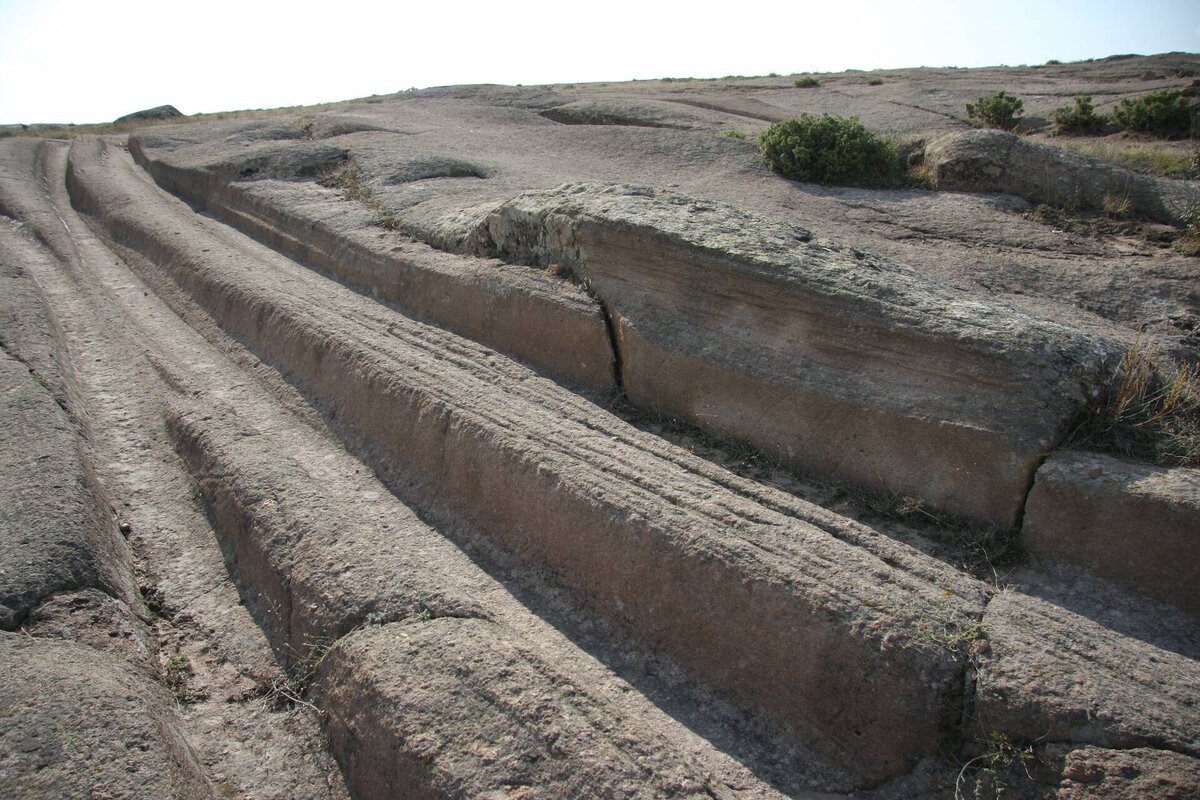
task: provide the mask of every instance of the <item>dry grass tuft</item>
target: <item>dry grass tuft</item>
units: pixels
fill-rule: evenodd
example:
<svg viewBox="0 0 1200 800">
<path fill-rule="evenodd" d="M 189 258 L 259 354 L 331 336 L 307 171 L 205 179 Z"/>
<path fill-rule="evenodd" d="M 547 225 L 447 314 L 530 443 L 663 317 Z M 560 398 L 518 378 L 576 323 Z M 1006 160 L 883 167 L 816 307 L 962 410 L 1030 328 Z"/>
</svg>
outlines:
<svg viewBox="0 0 1200 800">
<path fill-rule="evenodd" d="M 1122 166 L 1136 172 L 1162 177 L 1179 178 L 1191 178 L 1200 177 L 1195 171 L 1197 164 L 1196 152 L 1183 143 L 1139 141 L 1135 139 L 1097 138 L 1081 138 L 1057 137 L 1052 141 L 1055 145 L 1070 149 L 1085 155 Z"/>
<path fill-rule="evenodd" d="M 1144 349 L 1139 340 L 1127 351 L 1108 380 L 1084 410 L 1068 440 L 1068 444 L 1144 459 L 1165 466 L 1200 466 L 1200 365 L 1179 363 L 1167 358 L 1155 358 Z"/>
<path fill-rule="evenodd" d="M 323 187 L 341 189 L 344 198 L 361 204 L 376 214 L 373 223 L 387 230 L 396 231 L 400 226 L 392 211 L 383 202 L 366 182 L 358 164 L 351 158 L 330 169 L 324 170 L 319 174 L 317 183 Z"/>
</svg>

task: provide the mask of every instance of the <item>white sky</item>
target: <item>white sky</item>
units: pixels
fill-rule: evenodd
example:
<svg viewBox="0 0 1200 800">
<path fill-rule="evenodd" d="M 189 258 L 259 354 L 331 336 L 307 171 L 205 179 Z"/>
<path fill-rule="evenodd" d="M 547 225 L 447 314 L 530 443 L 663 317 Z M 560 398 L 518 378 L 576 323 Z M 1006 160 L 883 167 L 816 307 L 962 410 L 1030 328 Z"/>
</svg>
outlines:
<svg viewBox="0 0 1200 800">
<path fill-rule="evenodd" d="M 1200 52 L 1200 3 L 1195 0 L 958 0 L 842 0 L 773 2 L 614 0 L 430 0 L 373 4 L 359 0 L 272 2 L 209 0 L 200 2 L 0 0 L 0 122 L 100 122 L 155 105 L 173 104 L 185 114 L 318 103 L 427 86 L 467 83 L 527 84 L 782 73 L 904 67 L 1039 64 L 1053 58 L 1068 61 L 1116 53 Z"/>
</svg>

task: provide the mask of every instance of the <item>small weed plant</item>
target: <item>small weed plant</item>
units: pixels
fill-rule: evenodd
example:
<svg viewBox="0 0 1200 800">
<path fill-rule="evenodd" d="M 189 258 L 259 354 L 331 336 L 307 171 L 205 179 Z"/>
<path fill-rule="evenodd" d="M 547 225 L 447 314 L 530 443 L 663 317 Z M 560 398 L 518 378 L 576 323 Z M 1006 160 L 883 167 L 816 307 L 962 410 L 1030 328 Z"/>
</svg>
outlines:
<svg viewBox="0 0 1200 800">
<path fill-rule="evenodd" d="M 1107 121 L 1105 116 L 1096 114 L 1092 101 L 1092 97 L 1088 95 L 1079 95 L 1074 98 L 1074 105 L 1060 107 L 1053 112 L 1053 120 L 1056 132 L 1060 134 L 1074 134 L 1078 135 L 1098 133 L 1103 129 Z"/>
<path fill-rule="evenodd" d="M 896 186 L 903 182 L 904 168 L 898 153 L 890 143 L 867 130 L 858 119 L 825 115 L 806 115 L 778 122 L 762 133 L 759 139 L 760 152 L 772 170 L 790 179 L 832 185 L 871 186 L 879 187 Z"/>
<path fill-rule="evenodd" d="M 1023 110 L 1023 101 L 1018 98 L 1003 91 L 992 94 L 980 96 L 975 102 L 967 102 L 966 107 L 969 121 L 977 127 L 995 128 L 1008 131 L 1014 129 Z"/>
<path fill-rule="evenodd" d="M 1029 778 L 1028 770 L 1035 757 L 1032 746 L 1016 744 L 1001 732 L 994 730 L 988 733 L 985 751 L 966 762 L 959 773 L 955 789 L 955 800 L 970 798 L 974 800 L 1001 800 L 1009 790 L 1004 776 L 1017 768 L 1024 770 Z M 969 780 L 968 773 L 973 773 L 973 780 Z"/>
<path fill-rule="evenodd" d="M 1175 244 L 1177 249 L 1187 255 L 1200 256 L 1200 200 L 1190 204 L 1181 214 L 1182 231 Z"/>
<path fill-rule="evenodd" d="M 1165 358 L 1153 358 L 1138 340 L 1125 354 L 1110 377 L 1084 410 L 1069 440 L 1070 444 L 1147 460 L 1166 466 L 1200 466 L 1200 365 L 1181 363 Z"/>
<path fill-rule="evenodd" d="M 325 170 L 319 175 L 317 183 L 323 187 L 340 189 L 345 199 L 360 203 L 375 213 L 373 223 L 387 230 L 398 230 L 399 223 L 392 212 L 377 196 L 364 180 L 357 163 L 352 159 L 341 162 L 335 167 Z"/>
<path fill-rule="evenodd" d="M 1127 195 L 1123 196 L 1108 194 L 1102 198 L 1101 209 L 1105 215 L 1111 219 L 1125 219 L 1131 216 L 1132 210 L 1132 204 L 1130 199 Z"/>
<path fill-rule="evenodd" d="M 188 705 L 204 701 L 208 698 L 207 692 L 192 687 L 191 682 L 196 675 L 189 659 L 181 654 L 177 654 L 162 662 L 163 682 L 176 698 L 180 704 Z"/>
<path fill-rule="evenodd" d="M 1172 139 L 1186 138 L 1191 132 L 1191 109 L 1186 99 L 1178 90 L 1158 90 L 1138 97 L 1122 99 L 1113 112 L 1113 119 L 1123 129 L 1149 134 L 1156 137 Z"/>
<path fill-rule="evenodd" d="M 821 86 L 819 79 L 812 76 L 804 76 L 794 80 L 794 86 L 797 88 L 815 88 Z"/>
</svg>

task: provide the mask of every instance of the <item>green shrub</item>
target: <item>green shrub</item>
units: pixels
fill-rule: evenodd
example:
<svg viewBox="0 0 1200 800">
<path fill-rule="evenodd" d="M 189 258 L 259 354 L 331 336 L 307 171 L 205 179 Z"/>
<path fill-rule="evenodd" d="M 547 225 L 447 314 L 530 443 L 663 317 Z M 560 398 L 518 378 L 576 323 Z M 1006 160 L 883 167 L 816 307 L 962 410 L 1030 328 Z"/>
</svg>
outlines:
<svg viewBox="0 0 1200 800">
<path fill-rule="evenodd" d="M 904 171 L 900 157 L 890 143 L 867 130 L 858 119 L 825 115 L 805 115 L 775 123 L 760 135 L 759 148 L 769 166 L 776 172 L 791 179 L 826 184 L 861 186 L 893 186 L 901 183 Z"/>
<path fill-rule="evenodd" d="M 1053 112 L 1053 120 L 1058 133 L 1086 134 L 1099 132 L 1105 126 L 1106 118 L 1102 115 L 1097 115 L 1092 104 L 1092 97 L 1087 95 L 1077 95 L 1074 100 L 1074 106 L 1064 106 L 1057 109 Z"/>
<path fill-rule="evenodd" d="M 820 81 L 816 78 L 812 76 L 805 76 L 794 80 L 794 86 L 798 88 L 814 88 L 820 86 Z"/>
<path fill-rule="evenodd" d="M 879 78 L 873 78 L 867 81 L 868 85 L 873 86 L 878 86 L 883 84 L 883 80 Z"/>
<path fill-rule="evenodd" d="M 1023 110 L 1023 101 L 1001 90 L 995 94 L 980 96 L 974 103 L 968 102 L 966 108 L 969 120 L 977 127 L 998 128 L 1004 130 L 1012 130 L 1017 125 L 1017 118 Z"/>
<path fill-rule="evenodd" d="M 1191 110 L 1187 101 L 1178 90 L 1158 90 L 1139 97 L 1122 99 L 1113 113 L 1114 121 L 1124 129 L 1142 132 L 1165 138 L 1185 138 L 1191 133 Z"/>
</svg>

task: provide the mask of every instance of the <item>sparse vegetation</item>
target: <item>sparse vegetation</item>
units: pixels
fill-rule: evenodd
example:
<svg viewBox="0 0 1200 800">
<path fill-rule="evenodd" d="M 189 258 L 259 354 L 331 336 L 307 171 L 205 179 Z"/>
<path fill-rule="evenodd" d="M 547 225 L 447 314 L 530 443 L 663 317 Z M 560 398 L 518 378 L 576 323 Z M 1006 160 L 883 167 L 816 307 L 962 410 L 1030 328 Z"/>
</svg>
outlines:
<svg viewBox="0 0 1200 800">
<path fill-rule="evenodd" d="M 192 666 L 189 660 L 180 653 L 162 662 L 163 682 L 181 704 L 191 704 L 205 700 L 209 695 L 205 692 L 191 687 L 191 681 L 195 674 Z"/>
<path fill-rule="evenodd" d="M 725 130 L 727 131 L 722 131 L 717 135 L 730 138 L 743 139 L 747 138 L 747 134 L 743 131 L 739 130 Z"/>
<path fill-rule="evenodd" d="M 324 171 L 319 175 L 317 183 L 327 188 L 336 188 L 341 190 L 344 198 L 361 203 L 375 214 L 373 223 L 387 230 L 398 230 L 399 224 L 393 213 L 364 181 L 357 163 L 351 158 L 332 168 Z"/>
<path fill-rule="evenodd" d="M 1068 440 L 1069 444 L 1147 460 L 1166 466 L 1200 466 L 1200 365 L 1180 363 L 1165 357 L 1154 357 L 1137 341 L 1124 355 L 1110 376 L 1082 412 Z"/>
<path fill-rule="evenodd" d="M 1107 139 L 1102 140 L 1063 138 L 1055 143 L 1086 155 L 1115 163 L 1138 172 L 1164 177 L 1183 178 L 1200 178 L 1200 151 L 1187 152 L 1181 145 L 1164 142 L 1154 142 Z"/>
<path fill-rule="evenodd" d="M 1023 110 L 1023 101 L 1018 98 L 1003 91 L 992 94 L 980 96 L 974 103 L 968 102 L 966 108 L 969 120 L 977 127 L 997 128 L 1003 130 L 1011 130 L 1015 128 L 1019 117 Z"/>
<path fill-rule="evenodd" d="M 804 76 L 794 80 L 794 86 L 797 88 L 815 88 L 820 86 L 820 80 L 812 76 Z"/>
<path fill-rule="evenodd" d="M 1191 110 L 1187 101 L 1178 90 L 1164 90 L 1151 92 L 1136 98 L 1123 98 L 1113 112 L 1113 119 L 1123 129 L 1140 132 L 1163 138 L 1186 138 L 1191 132 Z"/>
<path fill-rule="evenodd" d="M 1096 115 L 1090 95 L 1077 95 L 1074 99 L 1074 105 L 1060 107 L 1053 112 L 1053 120 L 1056 132 L 1060 134 L 1093 134 L 1102 130 L 1107 121 L 1104 115 Z"/>
<path fill-rule="evenodd" d="M 1016 744 L 1002 732 L 993 730 L 988 733 L 984 752 L 965 762 L 959 774 L 955 789 L 955 800 L 970 798 L 974 800 L 1001 800 L 1007 793 L 1006 775 L 1019 768 L 1028 773 L 1029 765 L 1035 758 L 1032 746 Z M 967 773 L 973 773 L 973 785 L 968 792 L 967 785 Z"/>
<path fill-rule="evenodd" d="M 868 79 L 867 84 L 871 86 L 878 86 L 883 84 L 885 82 L 880 78 L 873 78 L 869 80 Z"/>
<path fill-rule="evenodd" d="M 972 644 L 983 636 L 982 622 L 977 619 L 961 619 L 949 606 L 940 608 L 932 606 L 926 607 L 894 610 L 900 616 L 913 616 L 913 629 L 916 636 L 949 652 L 961 655 L 967 655 Z"/>
<path fill-rule="evenodd" d="M 759 148 L 771 169 L 784 176 L 796 180 L 835 185 L 868 186 L 896 186 L 903 182 L 904 169 L 900 158 L 892 144 L 866 129 L 858 119 L 825 115 L 817 116 L 805 115 L 775 123 L 759 137 Z"/>
<path fill-rule="evenodd" d="M 1105 195 L 1102 200 L 1102 211 L 1108 217 L 1112 219 L 1125 219 L 1131 216 L 1131 199 L 1127 196 Z"/>
<path fill-rule="evenodd" d="M 910 188 L 930 190 L 935 188 L 933 175 L 928 164 L 923 161 L 908 168 L 907 183 Z"/>
<path fill-rule="evenodd" d="M 1183 229 L 1179 238 L 1175 243 L 1178 250 L 1187 255 L 1195 256 L 1200 255 L 1200 202 L 1194 202 L 1180 215 Z"/>
</svg>

